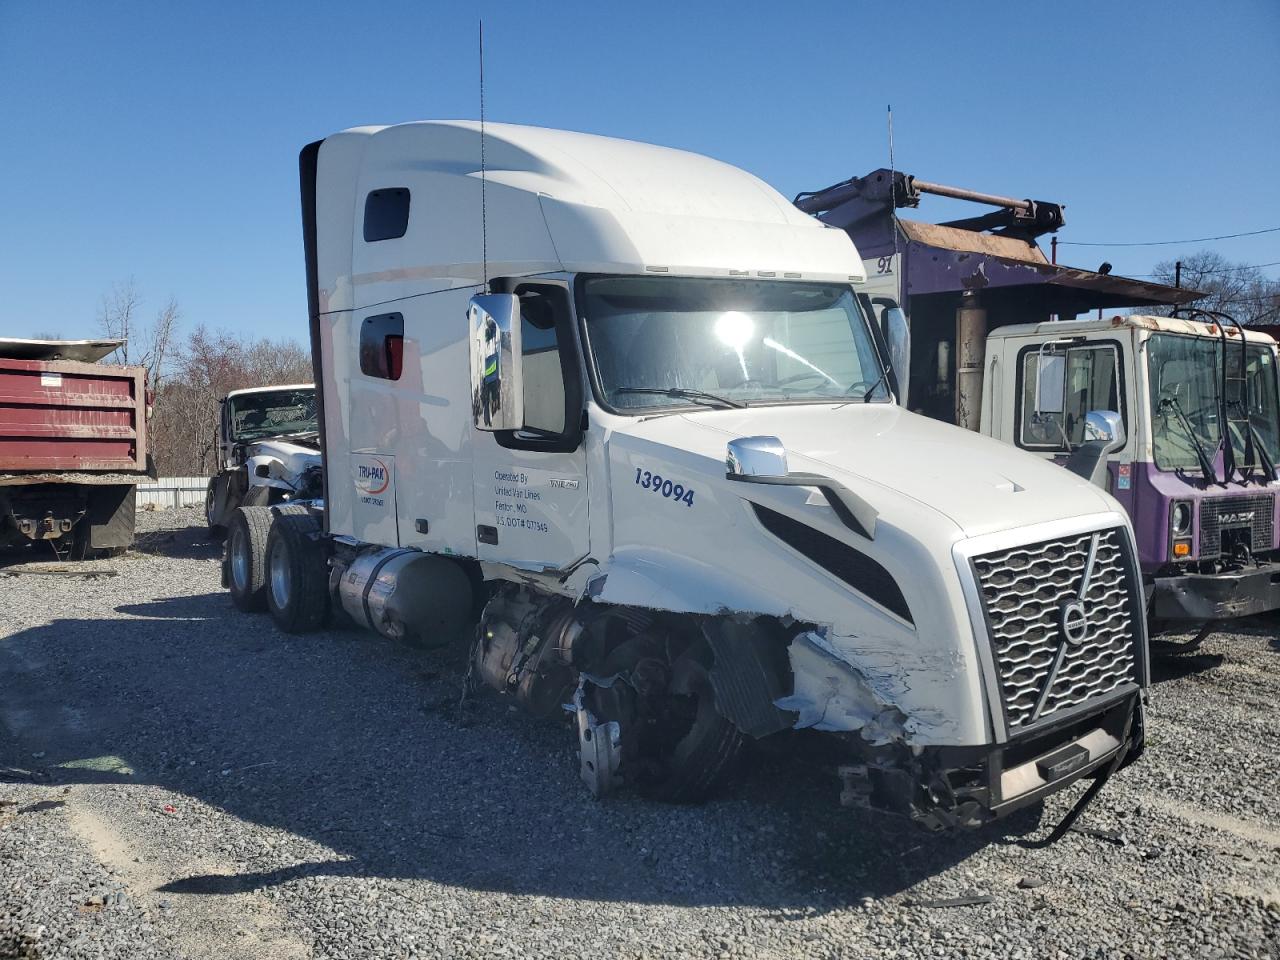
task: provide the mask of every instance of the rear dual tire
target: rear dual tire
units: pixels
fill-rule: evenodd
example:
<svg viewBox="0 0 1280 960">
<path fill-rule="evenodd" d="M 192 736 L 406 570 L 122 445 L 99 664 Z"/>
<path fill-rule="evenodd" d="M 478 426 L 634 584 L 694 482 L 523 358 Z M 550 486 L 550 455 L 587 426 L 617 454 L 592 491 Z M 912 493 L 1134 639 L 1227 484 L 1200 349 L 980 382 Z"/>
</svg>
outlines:
<svg viewBox="0 0 1280 960">
<path fill-rule="evenodd" d="M 304 505 L 246 506 L 236 509 L 229 522 L 226 548 L 227 581 L 233 604 L 243 612 L 270 611 L 279 626 L 290 632 L 301 632 L 320 626 L 327 612 L 327 573 L 323 548 L 313 535 L 320 527 Z M 273 584 L 272 569 L 273 553 L 278 567 Z"/>
<path fill-rule="evenodd" d="M 326 621 L 329 605 L 327 568 L 325 551 L 317 535 L 321 531 L 314 517 L 307 513 L 283 513 L 278 511 L 266 541 L 265 599 L 267 608 L 277 626 L 289 633 L 306 633 L 318 628 Z"/>
<path fill-rule="evenodd" d="M 233 604 L 242 612 L 260 612 L 266 608 L 265 576 L 267 540 L 273 520 L 272 512 L 268 507 L 250 506 L 238 508 L 232 516 L 227 529 L 227 580 Z"/>
</svg>

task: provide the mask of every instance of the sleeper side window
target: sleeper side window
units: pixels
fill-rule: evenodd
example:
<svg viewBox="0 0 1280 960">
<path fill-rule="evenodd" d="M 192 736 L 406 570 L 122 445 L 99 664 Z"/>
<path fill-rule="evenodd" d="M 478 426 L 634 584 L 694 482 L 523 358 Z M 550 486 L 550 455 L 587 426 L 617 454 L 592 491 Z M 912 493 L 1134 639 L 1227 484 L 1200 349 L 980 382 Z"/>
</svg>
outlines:
<svg viewBox="0 0 1280 960">
<path fill-rule="evenodd" d="M 1111 410 L 1125 416 L 1118 350 L 1111 344 L 1088 344 L 1041 351 L 1038 344 L 1022 350 L 1021 388 L 1019 399 L 1019 419 L 1018 446 L 1033 449 L 1071 450 L 1083 443 L 1086 414 L 1095 410 Z"/>
<path fill-rule="evenodd" d="M 398 312 L 365 317 L 361 325 L 359 344 L 360 371 L 367 376 L 399 381 L 402 370 L 404 327 L 403 315 Z"/>
<path fill-rule="evenodd" d="M 363 237 L 366 242 L 373 242 L 403 237 L 407 231 L 410 206 L 410 192 L 408 188 L 397 187 L 373 190 L 366 197 L 363 226 Z"/>
</svg>

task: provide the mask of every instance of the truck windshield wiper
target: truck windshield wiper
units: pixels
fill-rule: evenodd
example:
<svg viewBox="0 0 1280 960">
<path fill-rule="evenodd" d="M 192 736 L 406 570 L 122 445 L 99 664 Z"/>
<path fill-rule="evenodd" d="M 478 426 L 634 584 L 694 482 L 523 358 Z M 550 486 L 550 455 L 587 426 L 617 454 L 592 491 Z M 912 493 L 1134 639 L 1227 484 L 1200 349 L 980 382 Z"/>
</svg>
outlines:
<svg viewBox="0 0 1280 960">
<path fill-rule="evenodd" d="M 1267 475 L 1267 482 L 1274 480 L 1276 471 L 1275 462 L 1263 444 L 1261 438 L 1253 426 L 1251 418 L 1249 418 L 1247 409 L 1239 400 L 1233 404 L 1244 416 L 1241 421 L 1243 430 L 1246 434 L 1258 456 L 1262 469 Z M 1251 469 L 1256 465 L 1252 463 L 1246 463 L 1245 466 Z"/>
<path fill-rule="evenodd" d="M 1211 462 L 1180 405 L 1176 397 L 1163 397 L 1160 402 L 1160 408 L 1172 410 L 1178 423 L 1182 426 L 1193 446 L 1204 476 L 1206 480 L 1218 481 Z"/>
<path fill-rule="evenodd" d="M 880 386 L 886 382 L 889 371 L 889 367 L 885 365 L 880 376 L 864 394 L 862 399 L 864 403 L 869 403 L 874 393 Z M 856 387 L 862 384 L 865 381 L 856 381 L 846 389 L 846 395 Z"/>
<path fill-rule="evenodd" d="M 711 406 L 718 406 L 726 408 L 746 408 L 745 403 L 728 399 L 708 392 L 695 389 L 676 387 L 667 388 L 623 386 L 614 389 L 614 393 L 659 395 L 677 399 L 684 399 Z"/>
</svg>

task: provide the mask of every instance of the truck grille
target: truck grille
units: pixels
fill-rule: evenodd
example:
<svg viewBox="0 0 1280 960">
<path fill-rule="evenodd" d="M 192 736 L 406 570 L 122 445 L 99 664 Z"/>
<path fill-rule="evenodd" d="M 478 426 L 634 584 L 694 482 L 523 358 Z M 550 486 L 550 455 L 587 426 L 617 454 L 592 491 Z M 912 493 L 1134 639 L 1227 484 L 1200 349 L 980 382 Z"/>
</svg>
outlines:
<svg viewBox="0 0 1280 960">
<path fill-rule="evenodd" d="M 1272 544 L 1274 508 L 1275 500 L 1271 493 L 1253 496 L 1209 498 L 1202 501 L 1200 508 L 1200 558 L 1213 559 L 1222 553 L 1222 532 L 1224 528 L 1250 530 L 1251 549 L 1255 551 L 1271 550 Z"/>
<path fill-rule="evenodd" d="M 1007 726 L 1011 732 L 1051 715 L 1090 701 L 1137 679 L 1135 610 L 1123 530 L 1118 528 L 1015 547 L 975 557 L 973 562 L 989 627 Z M 1084 578 L 1095 536 L 1097 543 L 1087 587 Z"/>
</svg>

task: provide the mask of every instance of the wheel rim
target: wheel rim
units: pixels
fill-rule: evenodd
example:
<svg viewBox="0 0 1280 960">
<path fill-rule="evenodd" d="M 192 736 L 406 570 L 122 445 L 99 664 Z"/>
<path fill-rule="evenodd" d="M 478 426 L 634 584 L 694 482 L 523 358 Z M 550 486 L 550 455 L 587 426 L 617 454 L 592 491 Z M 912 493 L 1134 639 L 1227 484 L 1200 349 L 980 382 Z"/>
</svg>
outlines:
<svg viewBox="0 0 1280 960">
<path fill-rule="evenodd" d="M 241 530 L 237 529 L 233 534 L 230 549 L 231 570 L 234 586 L 241 591 L 246 590 L 249 582 L 249 569 L 250 563 L 246 538 Z"/>
<path fill-rule="evenodd" d="M 268 563 L 271 594 L 274 603 L 277 609 L 284 609 L 288 604 L 291 593 L 292 579 L 290 566 L 288 562 L 287 549 L 283 540 L 277 540 L 272 547 Z"/>
<path fill-rule="evenodd" d="M 206 496 L 206 517 L 207 525 L 213 527 L 215 501 L 213 489 L 211 487 Z"/>
<path fill-rule="evenodd" d="M 697 736 L 700 725 L 716 718 L 713 696 L 705 668 L 691 657 L 678 655 L 672 658 L 664 643 L 662 650 L 616 651 L 607 664 L 604 673 L 624 673 L 631 676 L 631 681 L 614 683 L 608 688 L 589 685 L 586 702 L 598 719 L 618 721 L 623 729 L 624 755 L 639 783 L 654 784 L 668 777 L 671 765 L 679 763 L 686 751 L 689 738 Z M 644 661 L 648 661 L 653 684 L 664 689 L 661 695 L 669 704 L 661 709 L 662 721 L 655 724 L 647 715 L 654 705 L 649 703 L 634 685 Z M 683 709 L 670 709 L 670 700 L 685 700 Z"/>
</svg>

